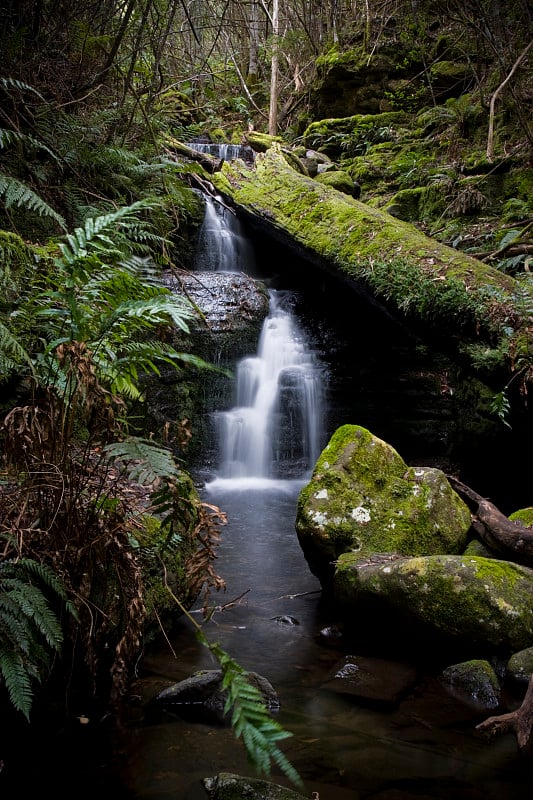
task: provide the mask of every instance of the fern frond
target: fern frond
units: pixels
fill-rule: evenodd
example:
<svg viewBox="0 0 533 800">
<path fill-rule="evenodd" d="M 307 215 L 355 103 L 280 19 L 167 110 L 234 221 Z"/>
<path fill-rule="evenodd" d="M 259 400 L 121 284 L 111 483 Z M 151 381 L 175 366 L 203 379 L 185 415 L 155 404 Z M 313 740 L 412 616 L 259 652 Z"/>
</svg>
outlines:
<svg viewBox="0 0 533 800">
<path fill-rule="evenodd" d="M 296 785 L 303 789 L 303 782 L 296 770 L 283 753 L 277 746 L 276 742 L 289 738 L 293 735 L 281 727 L 272 717 L 266 707 L 259 689 L 247 681 L 247 672 L 216 643 L 209 643 L 200 631 L 199 638 L 217 658 L 223 672 L 222 686 L 228 693 L 224 713 L 232 712 L 232 727 L 237 738 L 242 738 L 250 762 L 258 772 L 268 777 L 271 773 L 271 760 L 275 762 L 289 779 Z"/>
<path fill-rule="evenodd" d="M 180 470 L 171 451 L 153 441 L 138 437 L 130 437 L 121 442 L 110 443 L 103 448 L 110 461 L 119 461 L 123 463 L 130 479 L 135 480 L 141 484 L 150 484 L 159 479 L 168 480 L 179 476 Z"/>
<path fill-rule="evenodd" d="M 44 102 L 46 102 L 44 98 L 40 92 L 31 85 L 23 81 L 9 77 L 0 78 L 0 86 L 6 90 L 6 91 L 10 91 L 11 89 L 15 89 L 19 91 L 27 91 L 35 94 L 38 98 Z"/>
<path fill-rule="evenodd" d="M 4 324 L 0 321 L 0 378 L 6 376 L 11 371 L 24 365 L 34 372 L 33 363 L 31 358 L 16 336 L 15 337 Z"/>
<path fill-rule="evenodd" d="M 63 640 L 61 625 L 44 592 L 47 588 L 73 612 L 73 607 L 68 601 L 65 588 L 51 568 L 32 559 L 25 558 L 17 561 L 9 559 L 0 562 L 0 683 L 5 683 L 12 706 L 29 718 L 33 696 L 32 682 L 41 680 L 49 665 L 51 653 L 60 651 Z"/>
<path fill-rule="evenodd" d="M 0 682 L 4 683 L 7 689 L 9 698 L 11 703 L 16 710 L 24 714 L 28 721 L 33 700 L 33 693 L 31 677 L 25 667 L 24 661 L 20 654 L 11 650 L 3 650 L 0 656 Z"/>
<path fill-rule="evenodd" d="M 25 184 L 0 172 L 0 199 L 3 199 L 5 207 L 9 208 L 14 205 L 36 213 L 41 216 L 49 217 L 55 220 L 63 230 L 66 228 L 66 223 L 63 217 L 44 201 L 44 200 Z"/>
</svg>

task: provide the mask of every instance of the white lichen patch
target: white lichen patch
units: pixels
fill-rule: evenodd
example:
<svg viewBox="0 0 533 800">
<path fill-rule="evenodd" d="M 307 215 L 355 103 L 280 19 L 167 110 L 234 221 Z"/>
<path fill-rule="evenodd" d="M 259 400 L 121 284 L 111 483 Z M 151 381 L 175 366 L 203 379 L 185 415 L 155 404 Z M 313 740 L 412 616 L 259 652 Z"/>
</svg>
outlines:
<svg viewBox="0 0 533 800">
<path fill-rule="evenodd" d="M 312 521 L 318 525 L 318 526 L 322 527 L 326 525 L 328 521 L 328 515 L 324 512 L 318 511 L 314 511 L 310 516 Z"/>
<path fill-rule="evenodd" d="M 328 492 L 327 488 L 324 488 L 314 494 L 315 499 L 319 500 L 322 499 L 327 499 L 328 497 Z"/>
<path fill-rule="evenodd" d="M 352 509 L 350 516 L 359 523 L 364 524 L 369 522 L 371 518 L 370 511 L 362 506 L 357 507 Z"/>
</svg>

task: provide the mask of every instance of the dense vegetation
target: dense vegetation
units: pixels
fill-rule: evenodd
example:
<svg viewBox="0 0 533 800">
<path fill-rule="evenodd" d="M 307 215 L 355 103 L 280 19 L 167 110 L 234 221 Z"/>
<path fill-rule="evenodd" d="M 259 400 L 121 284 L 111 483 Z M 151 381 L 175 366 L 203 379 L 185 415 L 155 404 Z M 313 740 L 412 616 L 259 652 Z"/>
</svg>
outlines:
<svg viewBox="0 0 533 800">
<path fill-rule="evenodd" d="M 142 375 L 168 362 L 180 370 L 209 368 L 199 358 L 174 351 L 167 338 L 175 325 L 186 333 L 191 308 L 163 288 L 161 270 L 187 268 L 200 205 L 191 187 L 207 179 L 201 168 L 168 149 L 169 139 L 242 142 L 252 130 L 276 135 L 289 147 L 312 147 L 333 158 L 366 189 L 368 203 L 390 207 L 434 236 L 476 254 L 511 274 L 528 273 L 531 255 L 533 132 L 527 110 L 531 102 L 531 6 L 524 0 L 510 4 L 486 0 L 449 0 L 428 4 L 399 0 L 325 3 L 293 0 L 182 3 L 175 0 L 45 0 L 4 2 L 0 14 L 0 43 L 3 59 L 0 86 L 0 384 L 2 399 L 0 499 L 0 681 L 12 706 L 28 717 L 39 681 L 50 687 L 68 662 L 83 673 L 76 685 L 104 706 L 120 697 L 139 651 L 150 588 L 161 588 L 160 559 L 170 552 L 177 560 L 179 601 L 186 605 L 203 589 L 217 589 L 224 583 L 211 567 L 221 514 L 201 505 L 181 463 L 183 441 L 167 447 L 157 431 L 156 441 L 140 439 L 128 414 L 131 402 L 142 400 Z M 148 513 L 162 527 L 156 544 L 145 545 L 143 521 Z M 151 487 L 140 492 L 132 515 L 126 478 Z M 142 571 L 138 555 L 151 548 L 152 572 Z M 255 761 L 265 767 L 262 739 Z M 267 728 L 267 746 L 279 734 Z M 519 368 L 529 375 L 528 357 Z"/>
</svg>

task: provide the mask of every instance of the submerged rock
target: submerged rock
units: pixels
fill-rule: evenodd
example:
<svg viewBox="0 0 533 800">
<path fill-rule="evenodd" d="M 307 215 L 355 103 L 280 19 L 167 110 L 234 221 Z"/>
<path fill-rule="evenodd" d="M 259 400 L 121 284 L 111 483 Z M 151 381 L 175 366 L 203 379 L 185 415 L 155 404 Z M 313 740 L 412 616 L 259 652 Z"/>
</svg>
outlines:
<svg viewBox="0 0 533 800">
<path fill-rule="evenodd" d="M 380 706 L 394 706 L 409 691 L 415 686 L 417 678 L 417 671 L 409 665 L 377 658 L 364 657 L 359 655 L 346 655 L 342 661 L 336 664 L 321 688 L 343 694 L 350 695 L 369 704 Z"/>
</svg>

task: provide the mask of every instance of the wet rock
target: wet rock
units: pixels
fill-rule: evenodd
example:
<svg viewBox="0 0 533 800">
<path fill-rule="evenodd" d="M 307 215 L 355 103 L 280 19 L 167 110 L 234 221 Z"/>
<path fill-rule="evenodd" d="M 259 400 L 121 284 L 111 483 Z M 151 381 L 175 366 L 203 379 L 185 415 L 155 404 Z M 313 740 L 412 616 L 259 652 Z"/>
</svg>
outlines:
<svg viewBox="0 0 533 800">
<path fill-rule="evenodd" d="M 393 706 L 415 686 L 417 681 L 417 671 L 409 665 L 382 659 L 351 655 L 347 655 L 339 662 L 335 666 L 321 688 L 343 694 L 351 695 L 358 700 L 372 705 L 387 706 Z"/>
<path fill-rule="evenodd" d="M 230 773 L 220 773 L 216 776 L 204 779 L 204 785 L 210 800 L 309 800 L 305 796 L 295 791 L 274 783 L 259 779 L 246 777 Z"/>
<path fill-rule="evenodd" d="M 427 649 L 433 644 L 443 649 L 452 645 L 470 651 L 476 648 L 510 654 L 529 646 L 533 637 L 533 570 L 510 562 L 476 556 L 437 555 L 424 557 L 396 559 L 385 563 L 352 563 L 347 555 L 339 558 L 336 575 L 335 594 L 338 610 L 345 620 L 362 625 L 365 619 L 370 619 L 374 627 L 383 626 L 382 631 L 401 630 L 402 641 L 414 648 L 420 642 Z"/>
<path fill-rule="evenodd" d="M 300 624 L 297 619 L 289 615 L 281 615 L 271 618 L 277 622 L 281 625 L 291 626 L 295 626 Z"/>
<path fill-rule="evenodd" d="M 508 680 L 516 684 L 520 684 L 526 688 L 533 673 L 533 647 L 529 647 L 512 655 L 508 662 L 506 672 L 506 676 Z"/>
<path fill-rule="evenodd" d="M 301 491 L 298 502 L 296 528 L 300 544 L 311 569 L 325 588 L 329 588 L 335 572 L 335 564 L 341 555 L 347 554 L 353 564 L 375 558 L 376 554 L 421 555 L 463 552 L 471 524 L 471 516 L 468 507 L 453 489 L 442 470 L 426 467 L 409 467 L 394 448 L 361 426 L 345 425 L 336 430 L 317 462 L 310 482 Z"/>
<path fill-rule="evenodd" d="M 227 690 L 222 688 L 223 674 L 222 670 L 202 670 L 187 678 L 160 691 L 150 704 L 152 712 L 157 709 L 174 713 L 189 720 L 201 722 L 208 722 L 229 723 L 228 715 L 224 712 L 225 705 L 228 695 Z M 247 676 L 248 682 L 258 690 L 266 707 L 272 711 L 279 710 L 279 699 L 275 690 L 268 680 L 256 672 L 248 672 Z"/>
<path fill-rule="evenodd" d="M 481 710 L 494 710 L 500 705 L 501 691 L 497 676 L 490 663 L 485 660 L 476 659 L 447 667 L 442 673 L 440 677 L 441 682 L 452 695 L 469 706 Z"/>
</svg>

